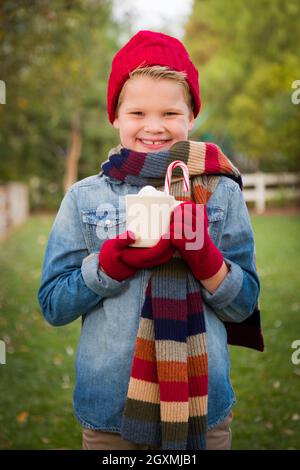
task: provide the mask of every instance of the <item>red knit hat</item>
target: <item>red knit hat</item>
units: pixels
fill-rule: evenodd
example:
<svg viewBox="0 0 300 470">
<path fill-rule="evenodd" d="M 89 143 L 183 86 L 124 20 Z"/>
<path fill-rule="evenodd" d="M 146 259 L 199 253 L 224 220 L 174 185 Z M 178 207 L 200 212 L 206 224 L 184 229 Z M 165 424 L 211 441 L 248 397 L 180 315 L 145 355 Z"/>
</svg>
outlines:
<svg viewBox="0 0 300 470">
<path fill-rule="evenodd" d="M 196 118 L 200 110 L 201 103 L 198 76 L 198 72 L 190 59 L 187 51 L 181 42 L 177 39 L 165 34 L 151 31 L 143 30 L 134 35 L 118 52 L 113 59 L 111 71 L 108 82 L 107 97 L 107 108 L 109 120 L 112 124 L 115 118 L 115 111 L 119 95 L 124 84 L 129 77 L 129 73 L 138 67 L 156 65 L 167 66 L 174 70 L 186 72 L 186 78 L 193 100 L 193 113 Z"/>
</svg>

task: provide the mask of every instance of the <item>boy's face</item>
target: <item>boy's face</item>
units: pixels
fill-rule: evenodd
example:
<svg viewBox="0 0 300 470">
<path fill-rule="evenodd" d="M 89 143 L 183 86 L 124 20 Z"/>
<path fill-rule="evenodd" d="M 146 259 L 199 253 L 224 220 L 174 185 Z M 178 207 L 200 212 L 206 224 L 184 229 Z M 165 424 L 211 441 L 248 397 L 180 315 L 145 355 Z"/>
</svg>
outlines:
<svg viewBox="0 0 300 470">
<path fill-rule="evenodd" d="M 172 80 L 166 79 L 159 80 L 148 77 L 134 77 L 127 80 L 124 85 L 124 92 L 122 101 L 120 105 L 118 115 L 112 125 L 119 130 L 121 144 L 126 148 L 142 152 L 154 152 L 160 150 L 166 150 L 172 146 L 176 141 L 188 139 L 188 132 L 192 129 L 194 122 L 194 117 L 185 100 L 182 86 Z"/>
</svg>

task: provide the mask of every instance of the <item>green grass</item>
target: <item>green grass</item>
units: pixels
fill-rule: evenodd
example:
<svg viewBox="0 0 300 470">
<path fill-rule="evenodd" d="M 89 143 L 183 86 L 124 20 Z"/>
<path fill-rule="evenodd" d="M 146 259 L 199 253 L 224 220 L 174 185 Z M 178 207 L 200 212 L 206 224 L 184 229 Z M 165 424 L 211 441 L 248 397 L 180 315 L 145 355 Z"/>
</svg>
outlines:
<svg viewBox="0 0 300 470">
<path fill-rule="evenodd" d="M 74 366 L 76 346 L 80 329 L 80 320 L 64 327 L 55 328 L 48 325 L 41 315 L 37 299 L 37 291 L 40 283 L 41 267 L 44 251 L 52 221 L 52 217 L 33 217 L 22 228 L 15 230 L 9 240 L 0 246 L 1 283 L 0 288 L 0 339 L 4 339 L 7 345 L 6 365 L 0 365 L 0 448 L 14 449 L 81 448 L 81 429 L 73 417 L 72 402 L 72 389 L 74 381 Z"/>
<path fill-rule="evenodd" d="M 233 448 L 238 449 L 300 449 L 300 403 L 299 399 L 300 381 L 300 366 L 293 365 L 291 361 L 291 344 L 296 339 L 300 339 L 300 278 L 299 273 L 300 259 L 299 240 L 300 220 L 298 216 L 257 216 L 252 218 L 256 241 L 257 263 L 261 281 L 261 290 L 260 303 L 265 341 L 265 352 L 261 353 L 236 347 L 231 347 L 232 382 L 236 392 L 238 403 L 234 409 L 233 434 Z"/>
<path fill-rule="evenodd" d="M 80 320 L 63 327 L 55 328 L 48 325 L 40 313 L 36 296 L 40 281 L 41 264 L 49 230 L 53 219 L 48 216 L 34 216 L 22 227 L 14 231 L 6 242 L 0 245 L 0 265 L 1 273 L 0 296 L 0 338 L 7 343 L 7 365 L 0 365 L 0 449 L 81 449 L 81 428 L 73 416 L 72 403 L 75 353 L 80 329 Z M 261 304 L 266 350 L 262 353 L 241 348 L 231 347 L 231 375 L 238 402 L 234 409 L 234 420 L 232 425 L 234 449 L 279 449 L 300 448 L 300 367 L 291 364 L 291 343 L 296 339 L 300 339 L 300 277 L 298 272 L 300 263 L 299 241 L 300 219 L 296 216 L 257 216 L 252 218 L 256 238 L 257 260 L 262 285 Z"/>
</svg>

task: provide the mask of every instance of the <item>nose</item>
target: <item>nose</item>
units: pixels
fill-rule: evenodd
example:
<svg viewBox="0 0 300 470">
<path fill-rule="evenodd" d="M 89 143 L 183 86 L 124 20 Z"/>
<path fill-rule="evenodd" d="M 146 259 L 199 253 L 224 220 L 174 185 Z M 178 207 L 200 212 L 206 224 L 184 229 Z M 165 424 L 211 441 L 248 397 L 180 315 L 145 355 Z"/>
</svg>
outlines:
<svg viewBox="0 0 300 470">
<path fill-rule="evenodd" d="M 160 117 L 150 116 L 152 117 L 148 116 L 144 124 L 144 128 L 145 132 L 152 133 L 157 133 L 165 131 L 164 130 L 163 121 Z"/>
</svg>

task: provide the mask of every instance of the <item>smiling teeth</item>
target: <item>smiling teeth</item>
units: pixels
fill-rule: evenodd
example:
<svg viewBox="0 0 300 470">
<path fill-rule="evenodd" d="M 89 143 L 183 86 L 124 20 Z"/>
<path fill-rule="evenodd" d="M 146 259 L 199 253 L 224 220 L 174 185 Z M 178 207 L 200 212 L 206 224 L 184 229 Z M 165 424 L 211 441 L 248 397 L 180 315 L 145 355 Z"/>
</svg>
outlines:
<svg viewBox="0 0 300 470">
<path fill-rule="evenodd" d="M 155 144 L 153 145 L 164 143 L 162 142 L 166 142 L 164 140 L 160 141 L 156 141 L 142 140 L 142 142 L 148 145 L 152 145 Z"/>
</svg>

